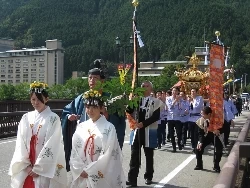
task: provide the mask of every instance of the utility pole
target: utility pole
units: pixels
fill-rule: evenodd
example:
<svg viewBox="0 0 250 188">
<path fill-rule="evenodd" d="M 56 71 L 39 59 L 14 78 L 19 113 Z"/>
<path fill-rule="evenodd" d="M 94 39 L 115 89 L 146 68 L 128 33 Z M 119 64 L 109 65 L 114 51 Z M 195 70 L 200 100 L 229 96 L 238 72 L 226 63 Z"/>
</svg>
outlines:
<svg viewBox="0 0 250 188">
<path fill-rule="evenodd" d="M 245 76 L 245 88 L 246 86 L 246 76 L 249 74 L 245 73 L 244 72 Z"/>
</svg>

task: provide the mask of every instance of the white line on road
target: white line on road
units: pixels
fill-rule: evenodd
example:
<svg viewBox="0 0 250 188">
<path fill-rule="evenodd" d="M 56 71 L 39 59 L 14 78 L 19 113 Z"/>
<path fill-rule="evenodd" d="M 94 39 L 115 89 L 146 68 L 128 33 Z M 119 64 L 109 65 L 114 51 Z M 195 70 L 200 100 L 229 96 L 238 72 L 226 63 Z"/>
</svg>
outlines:
<svg viewBox="0 0 250 188">
<path fill-rule="evenodd" d="M 17 140 L 12 140 L 10 141 L 4 142 L 0 142 L 0 145 L 3 144 L 14 142 Z"/>
<path fill-rule="evenodd" d="M 164 187 L 164 185 L 165 185 L 173 178 L 186 166 L 195 158 L 195 155 L 192 155 L 190 156 L 177 167 L 171 172 L 163 179 L 156 185 L 155 184 L 154 188 Z"/>
</svg>

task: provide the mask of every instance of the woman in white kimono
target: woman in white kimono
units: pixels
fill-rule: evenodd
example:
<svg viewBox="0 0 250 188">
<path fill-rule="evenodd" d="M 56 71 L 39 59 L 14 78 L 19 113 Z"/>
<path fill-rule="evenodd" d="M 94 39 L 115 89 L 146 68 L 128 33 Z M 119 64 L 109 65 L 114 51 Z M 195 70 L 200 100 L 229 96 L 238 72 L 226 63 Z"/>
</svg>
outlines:
<svg viewBox="0 0 250 188">
<path fill-rule="evenodd" d="M 105 116 L 101 115 L 101 112 L 103 108 L 103 102 L 101 98 L 101 94 L 97 91 L 90 90 L 83 95 L 85 103 L 86 111 L 90 119 L 86 121 L 79 124 L 73 136 L 72 141 L 72 149 L 70 161 L 70 167 L 72 174 L 72 179 L 71 188 L 125 188 L 125 178 L 122 167 L 122 157 L 121 150 L 118 143 L 115 127 L 111 123 L 106 120 Z"/>
<path fill-rule="evenodd" d="M 60 118 L 54 113 L 50 109 L 46 104 L 48 100 L 47 84 L 35 82 L 30 85 L 30 97 L 31 103 L 35 110 L 24 114 L 19 124 L 18 129 L 15 151 L 10 165 L 9 174 L 11 177 L 11 188 L 64 188 L 67 183 L 67 173 L 65 167 L 66 166 L 65 161 Z"/>
</svg>

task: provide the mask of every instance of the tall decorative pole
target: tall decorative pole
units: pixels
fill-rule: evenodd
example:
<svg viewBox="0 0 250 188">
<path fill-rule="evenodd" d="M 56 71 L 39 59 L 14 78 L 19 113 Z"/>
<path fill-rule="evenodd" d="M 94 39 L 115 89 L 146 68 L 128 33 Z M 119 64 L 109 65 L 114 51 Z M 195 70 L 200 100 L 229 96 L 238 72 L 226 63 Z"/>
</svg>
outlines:
<svg viewBox="0 0 250 188">
<path fill-rule="evenodd" d="M 137 6 L 139 5 L 139 1 L 137 0 L 133 0 L 132 3 L 132 4 L 134 7 L 134 11 L 132 21 L 133 19 L 133 34 L 134 44 L 133 42 L 134 46 L 134 68 L 133 72 L 132 89 L 136 88 L 135 87 L 135 83 L 137 88 L 138 84 L 139 86 L 138 72 L 137 51 L 137 33 L 138 35 L 136 28 L 136 16 Z"/>
</svg>

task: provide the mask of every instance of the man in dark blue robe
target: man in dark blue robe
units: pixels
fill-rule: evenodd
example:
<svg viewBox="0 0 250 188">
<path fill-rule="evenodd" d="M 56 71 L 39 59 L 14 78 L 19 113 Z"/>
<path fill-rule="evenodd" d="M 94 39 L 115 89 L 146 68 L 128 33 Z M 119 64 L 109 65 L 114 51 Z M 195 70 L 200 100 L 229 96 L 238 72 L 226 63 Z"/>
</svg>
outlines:
<svg viewBox="0 0 250 188">
<path fill-rule="evenodd" d="M 89 118 L 85 112 L 83 95 L 83 93 L 76 98 L 69 104 L 64 107 L 62 115 L 62 128 L 64 144 L 66 163 L 66 167 L 67 171 L 71 171 L 70 170 L 69 162 L 71 153 L 72 145 L 72 137 L 76 129 L 78 119 L 81 122 L 85 121 Z M 125 132 L 126 124 L 125 120 L 125 116 L 120 117 L 117 113 L 108 115 L 106 111 L 102 112 L 106 117 L 108 121 L 112 123 L 115 126 L 117 134 L 118 141 L 121 148 L 122 149 L 124 141 Z M 94 68 L 89 71 L 88 81 L 90 89 L 93 89 L 98 81 L 101 81 L 105 79 L 105 77 L 103 73 L 103 71 L 98 68 Z M 102 93 L 102 95 L 106 96 L 110 95 L 107 93 Z"/>
</svg>

